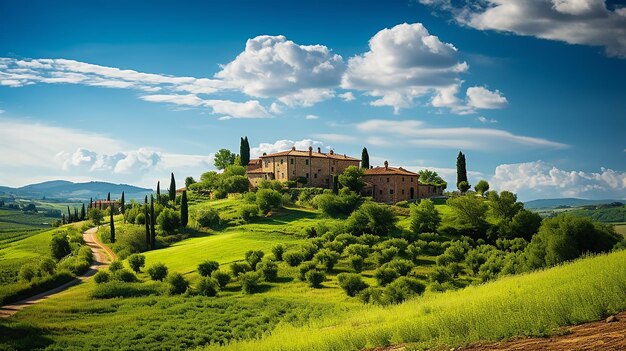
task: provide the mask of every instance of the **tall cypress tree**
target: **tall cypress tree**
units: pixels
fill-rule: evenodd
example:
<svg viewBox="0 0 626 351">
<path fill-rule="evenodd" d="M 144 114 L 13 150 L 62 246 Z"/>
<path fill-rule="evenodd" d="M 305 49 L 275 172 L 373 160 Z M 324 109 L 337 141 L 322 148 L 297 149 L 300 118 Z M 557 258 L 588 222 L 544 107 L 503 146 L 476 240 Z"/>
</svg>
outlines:
<svg viewBox="0 0 626 351">
<path fill-rule="evenodd" d="M 250 149 L 248 140 L 247 135 L 245 138 L 241 138 L 240 141 L 240 162 L 241 166 L 247 166 L 250 160 Z"/>
<path fill-rule="evenodd" d="M 332 188 L 333 194 L 337 195 L 339 190 L 338 186 L 339 186 L 338 176 L 336 174 L 333 178 L 333 190 Z"/>
<path fill-rule="evenodd" d="M 122 213 L 124 220 L 124 224 L 125 222 L 125 195 L 123 191 L 121 196 L 120 203 L 120 207 L 121 215 Z"/>
<path fill-rule="evenodd" d="M 151 240 L 150 238 L 151 244 L 151 248 L 154 249 L 155 247 L 156 236 L 155 225 L 154 204 L 154 199 L 152 195 L 151 196 L 150 222 Z"/>
<path fill-rule="evenodd" d="M 90 201 L 89 208 L 92 208 L 93 206 L 93 198 L 90 198 Z"/>
<path fill-rule="evenodd" d="M 146 242 L 146 246 L 149 250 L 151 248 L 151 244 L 150 223 L 150 218 L 148 208 L 148 199 L 146 194 L 145 198 L 144 207 L 145 222 Z"/>
<path fill-rule="evenodd" d="M 111 207 L 110 216 L 110 239 L 111 243 L 115 243 L 115 227 L 114 223 L 113 214 L 112 208 Z"/>
<path fill-rule="evenodd" d="M 368 151 L 366 147 L 364 147 L 362 151 L 361 162 L 361 167 L 365 169 L 369 169 L 370 168 L 370 164 Z"/>
<path fill-rule="evenodd" d="M 247 162 L 243 165 L 246 167 L 250 160 L 250 147 L 249 142 L 247 136 L 244 139 L 246 146 L 246 158 Z"/>
<path fill-rule="evenodd" d="M 457 171 L 457 185 L 463 181 L 467 182 L 466 162 L 465 155 L 461 152 L 459 152 L 456 163 Z"/>
<path fill-rule="evenodd" d="M 86 216 L 86 212 L 85 205 L 83 202 L 82 205 L 80 216 L 81 220 L 85 220 Z"/>
<path fill-rule="evenodd" d="M 157 184 L 157 189 L 156 191 L 157 201 L 161 202 L 160 201 L 160 181 L 158 181 Z"/>
<path fill-rule="evenodd" d="M 169 200 L 175 203 L 176 193 L 176 184 L 173 172 L 172 171 L 171 176 L 169 192 Z"/>
<path fill-rule="evenodd" d="M 110 192 L 108 192 L 107 199 L 107 201 L 111 202 L 109 201 L 111 201 Z"/>
<path fill-rule="evenodd" d="M 67 223 L 72 223 L 72 218 L 69 206 L 67 206 L 67 212 L 68 214 L 67 219 Z"/>
<path fill-rule="evenodd" d="M 76 208 L 74 208 L 74 221 L 78 221 L 80 220 L 78 212 L 78 209 Z"/>
<path fill-rule="evenodd" d="M 188 222 L 188 204 L 187 199 L 186 190 L 182 192 L 181 205 L 180 211 L 181 219 L 181 225 L 184 229 L 187 226 Z"/>
</svg>

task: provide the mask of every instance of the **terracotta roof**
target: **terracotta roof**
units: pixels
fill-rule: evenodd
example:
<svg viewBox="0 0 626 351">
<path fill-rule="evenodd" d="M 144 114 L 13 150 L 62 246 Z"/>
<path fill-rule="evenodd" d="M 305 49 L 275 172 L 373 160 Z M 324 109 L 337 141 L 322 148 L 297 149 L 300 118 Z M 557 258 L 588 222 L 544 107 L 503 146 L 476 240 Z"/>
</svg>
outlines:
<svg viewBox="0 0 626 351">
<path fill-rule="evenodd" d="M 246 168 L 246 173 L 263 173 L 262 170 L 262 160 L 260 159 L 254 159 L 250 160 Z"/>
<path fill-rule="evenodd" d="M 401 167 L 397 168 L 391 167 L 376 167 L 364 170 L 364 176 L 373 175 L 398 175 L 415 176 L 419 176 L 419 174 L 406 170 Z"/>
<path fill-rule="evenodd" d="M 254 169 L 249 169 L 245 172 L 248 174 L 271 174 L 274 172 L 266 172 L 261 169 L 263 168 L 256 168 Z"/>
<path fill-rule="evenodd" d="M 181 193 L 187 190 L 186 187 L 182 187 L 178 189 L 177 188 L 176 193 Z"/>
<path fill-rule="evenodd" d="M 308 150 L 296 150 L 292 148 L 289 150 L 271 154 L 261 156 L 260 158 L 264 158 L 284 156 L 308 157 L 327 158 L 339 160 L 343 160 L 360 161 L 360 159 L 355 158 L 348 156 L 344 154 L 339 154 L 332 152 L 327 153 L 312 151 L 310 155 Z"/>
</svg>

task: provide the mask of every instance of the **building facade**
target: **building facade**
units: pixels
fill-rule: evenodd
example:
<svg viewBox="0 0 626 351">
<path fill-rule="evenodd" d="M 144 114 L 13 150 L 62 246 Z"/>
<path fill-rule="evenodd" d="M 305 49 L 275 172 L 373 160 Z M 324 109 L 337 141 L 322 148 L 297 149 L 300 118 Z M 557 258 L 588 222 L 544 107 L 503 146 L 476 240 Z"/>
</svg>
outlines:
<svg viewBox="0 0 626 351">
<path fill-rule="evenodd" d="M 306 186 L 313 187 L 332 188 L 334 176 L 342 173 L 348 166 L 360 166 L 360 160 L 349 156 L 336 154 L 333 150 L 327 153 L 323 153 L 319 147 L 315 153 L 311 146 L 307 151 L 297 150 L 293 146 L 291 150 L 270 154 L 265 154 L 258 159 L 251 160 L 247 167 L 247 174 L 252 187 L 256 187 L 261 180 L 277 180 L 282 182 L 291 181 L 306 180 Z"/>
<path fill-rule="evenodd" d="M 375 201 L 385 203 L 396 203 L 400 201 L 413 201 L 424 198 L 429 198 L 435 196 L 441 196 L 443 192 L 443 188 L 419 183 L 419 174 L 407 170 L 400 167 L 399 168 L 389 167 L 388 163 L 386 160 L 383 167 L 374 167 L 364 170 L 364 174 L 363 179 L 366 183 L 363 193 L 367 196 L 371 196 Z"/>
</svg>

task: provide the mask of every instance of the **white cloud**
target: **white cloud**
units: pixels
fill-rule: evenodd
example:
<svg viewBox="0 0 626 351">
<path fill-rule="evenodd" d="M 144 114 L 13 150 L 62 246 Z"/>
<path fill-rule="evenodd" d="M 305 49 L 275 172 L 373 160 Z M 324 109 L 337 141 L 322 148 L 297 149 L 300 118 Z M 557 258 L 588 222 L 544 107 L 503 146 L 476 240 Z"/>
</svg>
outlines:
<svg viewBox="0 0 626 351">
<path fill-rule="evenodd" d="M 231 62 L 222 66 L 222 70 L 214 76 L 222 80 L 231 87 L 239 89 L 248 95 L 256 97 L 276 97 L 289 106 L 299 104 L 307 106 L 333 96 L 332 89 L 339 84 L 340 77 L 345 68 L 342 57 L 332 53 L 330 49 L 322 45 L 299 45 L 281 35 L 277 36 L 262 35 L 248 40 L 244 50 Z"/>
<path fill-rule="evenodd" d="M 315 120 L 319 119 L 319 116 L 311 114 L 305 116 L 305 119 L 310 120 Z"/>
<path fill-rule="evenodd" d="M 162 102 L 185 106 L 200 107 L 210 107 L 213 113 L 226 115 L 232 118 L 269 118 L 271 116 L 263 106 L 257 100 L 253 100 L 245 102 L 236 102 L 228 100 L 220 100 L 202 99 L 193 94 L 188 94 L 184 95 L 178 94 L 156 94 L 152 95 L 144 95 L 140 97 L 143 100 L 153 102 Z M 219 119 L 225 119 L 223 117 Z"/>
<path fill-rule="evenodd" d="M 497 123 L 498 121 L 494 119 L 489 119 L 483 116 L 478 116 L 480 117 L 476 117 L 478 118 L 476 119 L 482 123 Z"/>
<path fill-rule="evenodd" d="M 468 106 L 483 109 L 499 109 L 505 107 L 508 103 L 507 99 L 503 96 L 501 92 L 497 90 L 495 91 L 491 91 L 483 87 L 475 86 L 467 89 Z"/>
<path fill-rule="evenodd" d="M 448 0 L 420 0 L 423 4 L 437 7 L 445 11 L 451 12 L 458 23 L 482 30 L 494 30 L 575 44 L 604 47 L 607 54 L 611 56 L 626 57 L 626 9 L 617 6 L 612 10 L 607 7 L 604 0 L 504 0 L 468 1 L 463 5 L 454 5 Z"/>
<path fill-rule="evenodd" d="M 338 98 L 339 97 L 345 101 L 348 102 L 355 100 L 355 98 L 352 92 L 345 92 L 347 93 L 338 94 Z"/>
<path fill-rule="evenodd" d="M 515 164 L 504 164 L 496 167 L 494 176 L 489 181 L 493 189 L 501 189 L 519 193 L 521 198 L 526 199 L 561 197 L 607 198 L 616 198 L 621 199 L 626 198 L 626 172 L 619 172 L 611 169 L 601 168 L 599 172 L 565 171 L 542 161 Z"/>
<path fill-rule="evenodd" d="M 328 149 L 323 142 L 310 139 L 304 139 L 297 141 L 284 139 L 282 140 L 278 140 L 273 143 L 260 143 L 259 146 L 251 148 L 250 153 L 252 158 L 257 158 L 264 153 L 270 154 L 282 151 L 288 150 L 295 146 L 297 150 L 308 150 L 309 146 L 314 148 L 316 151 L 317 147 L 324 149 Z"/>
<path fill-rule="evenodd" d="M 327 133 L 325 134 L 316 134 L 315 136 L 323 140 L 332 142 L 341 143 L 354 143 L 358 141 L 358 138 L 357 138 L 353 136 L 344 134 L 339 134 Z"/>
<path fill-rule="evenodd" d="M 535 149 L 539 148 L 562 149 L 568 148 L 568 145 L 540 138 L 517 135 L 507 131 L 495 129 L 462 127 L 458 128 L 446 128 L 426 127 L 423 122 L 414 120 L 369 120 L 356 124 L 356 130 L 381 138 L 391 139 L 396 143 L 401 141 L 425 147 L 479 150 L 492 151 L 502 151 L 517 148 Z"/>
<path fill-rule="evenodd" d="M 0 109 L 0 114 L 2 114 L 6 111 L 5 110 Z"/>
</svg>

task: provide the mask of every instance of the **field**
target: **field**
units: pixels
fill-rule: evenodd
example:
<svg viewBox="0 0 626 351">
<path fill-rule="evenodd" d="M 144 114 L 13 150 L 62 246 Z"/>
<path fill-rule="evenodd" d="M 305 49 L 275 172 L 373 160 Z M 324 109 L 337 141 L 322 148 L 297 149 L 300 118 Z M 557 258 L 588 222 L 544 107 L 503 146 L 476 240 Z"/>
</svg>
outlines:
<svg viewBox="0 0 626 351">
<path fill-rule="evenodd" d="M 45 229 L 49 229 L 51 225 L 58 218 L 48 217 L 40 213 L 26 213 L 20 210 L 2 208 L 0 211 L 0 248 L 11 242 L 19 240 Z"/>
</svg>

